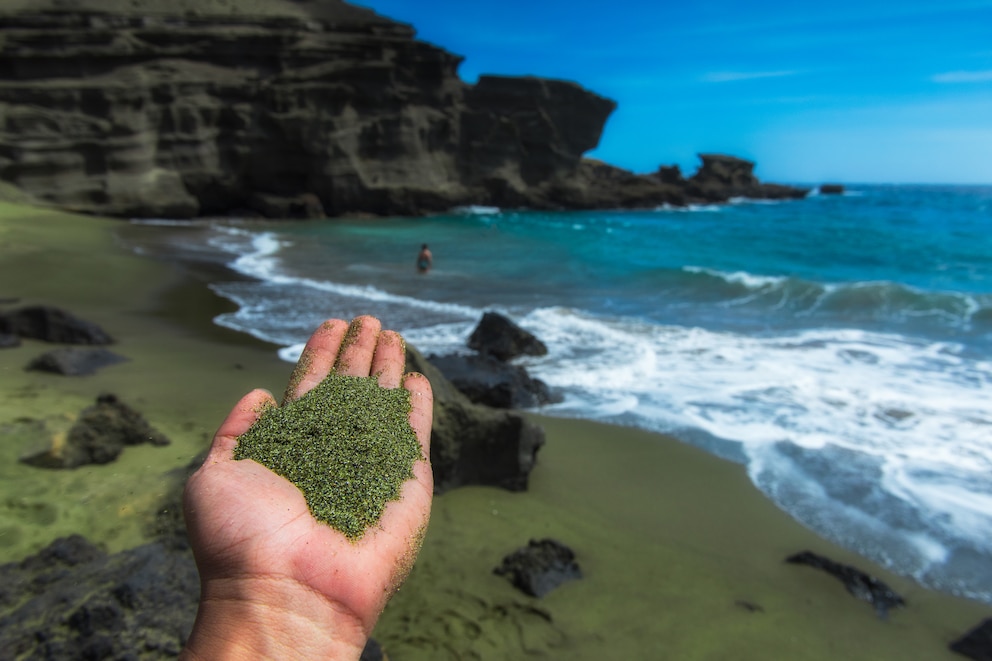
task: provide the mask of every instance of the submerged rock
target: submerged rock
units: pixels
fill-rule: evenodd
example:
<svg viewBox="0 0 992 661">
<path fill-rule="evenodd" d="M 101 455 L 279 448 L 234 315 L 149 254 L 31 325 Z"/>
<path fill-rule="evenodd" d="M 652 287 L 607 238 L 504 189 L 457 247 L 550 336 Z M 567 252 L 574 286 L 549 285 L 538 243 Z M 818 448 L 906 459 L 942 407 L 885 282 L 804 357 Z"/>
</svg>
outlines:
<svg viewBox="0 0 992 661">
<path fill-rule="evenodd" d="M 542 597 L 567 581 L 582 578 L 582 572 L 575 560 L 575 554 L 570 548 L 552 539 L 530 540 L 528 546 L 521 548 L 506 556 L 500 565 L 494 569 L 494 573 L 506 577 L 516 587 L 530 596 Z"/>
<path fill-rule="evenodd" d="M 788 557 L 785 562 L 805 565 L 823 570 L 841 581 L 850 594 L 874 606 L 875 610 L 879 617 L 886 618 L 890 609 L 905 606 L 905 600 L 882 581 L 848 565 L 841 564 L 810 551 L 804 551 Z"/>
</svg>

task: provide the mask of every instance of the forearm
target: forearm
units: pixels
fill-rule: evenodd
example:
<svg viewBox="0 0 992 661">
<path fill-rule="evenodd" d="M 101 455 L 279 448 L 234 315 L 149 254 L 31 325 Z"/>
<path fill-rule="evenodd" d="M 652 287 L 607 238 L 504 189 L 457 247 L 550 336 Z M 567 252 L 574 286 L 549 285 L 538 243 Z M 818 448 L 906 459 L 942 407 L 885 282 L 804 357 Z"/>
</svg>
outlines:
<svg viewBox="0 0 992 661">
<path fill-rule="evenodd" d="M 337 660 L 358 660 L 368 636 L 357 618 L 322 596 L 289 581 L 261 579 L 246 581 L 234 579 L 214 580 L 203 586 L 197 615 L 193 630 L 180 658 L 184 661 L 243 659 L 282 659 L 295 658 Z"/>
</svg>

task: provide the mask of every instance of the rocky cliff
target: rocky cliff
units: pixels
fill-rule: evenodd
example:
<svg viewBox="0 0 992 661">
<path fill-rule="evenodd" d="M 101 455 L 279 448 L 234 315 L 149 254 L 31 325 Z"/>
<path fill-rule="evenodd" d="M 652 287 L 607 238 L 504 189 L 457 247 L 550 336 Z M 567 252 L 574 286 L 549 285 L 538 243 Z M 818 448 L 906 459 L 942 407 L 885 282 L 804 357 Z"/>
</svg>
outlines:
<svg viewBox="0 0 992 661">
<path fill-rule="evenodd" d="M 570 82 L 524 77 L 483 76 L 472 86 L 456 75 L 461 58 L 415 38 L 414 28 L 337 0 L 38 0 L 6 0 L 0 10 L 0 178 L 39 201 L 72 210 L 118 216 L 179 218 L 249 212 L 273 217 L 335 215 L 358 213 L 412 215 L 468 204 L 541 208 L 632 207 L 729 197 L 727 190 L 699 181 L 708 168 L 691 178 L 637 175 L 581 158 L 596 145 L 615 103 Z M 751 177 L 741 189 L 763 197 L 761 186 Z M 751 164 L 731 159 L 748 172 Z"/>
</svg>

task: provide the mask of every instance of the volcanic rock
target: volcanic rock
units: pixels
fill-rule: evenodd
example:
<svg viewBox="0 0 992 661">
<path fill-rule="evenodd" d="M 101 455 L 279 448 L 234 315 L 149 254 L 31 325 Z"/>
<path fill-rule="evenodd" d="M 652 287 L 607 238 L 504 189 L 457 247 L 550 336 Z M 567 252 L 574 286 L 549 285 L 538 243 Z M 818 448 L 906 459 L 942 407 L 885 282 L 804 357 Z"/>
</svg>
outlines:
<svg viewBox="0 0 992 661">
<path fill-rule="evenodd" d="M 39 305 L 25 307 L 9 311 L 0 312 L 0 334 L 14 335 L 24 338 L 35 339 L 52 343 L 91 345 L 107 345 L 114 342 L 113 338 L 97 325 L 80 319 L 62 309 L 50 306 Z"/>
<path fill-rule="evenodd" d="M 953 651 L 975 661 L 992 661 L 992 618 L 984 620 L 960 638 L 951 643 L 949 648 Z"/>
<path fill-rule="evenodd" d="M 89 375 L 104 367 L 127 361 L 127 358 L 102 348 L 91 348 L 68 347 L 47 352 L 37 357 L 27 366 L 28 370 L 44 371 L 69 376 L 80 376 Z"/>
<path fill-rule="evenodd" d="M 575 554 L 570 548 L 552 539 L 530 540 L 529 544 L 504 557 L 501 564 L 493 570 L 495 574 L 505 576 L 516 587 L 530 596 L 541 597 L 567 581 L 582 578 L 582 572 L 575 560 Z"/>
<path fill-rule="evenodd" d="M 507 364 L 487 355 L 453 355 L 439 356 L 431 355 L 428 361 L 439 369 L 453 385 L 474 403 L 496 408 L 511 409 L 531 408 L 544 405 L 558 399 L 551 392 L 546 383 L 529 375 L 526 369 L 520 366 Z"/>
<path fill-rule="evenodd" d="M 251 212 L 271 217 L 314 217 L 350 214 L 415 215 L 475 204 L 508 208 L 559 209 L 652 207 L 694 199 L 725 200 L 732 196 L 773 197 L 801 196 L 806 191 L 758 185 L 745 165 L 704 154 L 701 173 L 685 183 L 663 168 L 658 175 L 639 175 L 581 157 L 598 144 L 604 126 L 616 103 L 567 80 L 487 75 L 468 85 L 456 74 L 462 58 L 416 38 L 412 27 L 338 0 L 267 0 L 249 3 L 196 0 L 39 0 L 0 5 L 0 178 L 28 198 L 65 209 L 110 216 L 183 218 Z"/>
<path fill-rule="evenodd" d="M 823 570 L 841 581 L 849 593 L 856 597 L 873 605 L 879 617 L 885 619 L 890 609 L 905 606 L 905 600 L 882 581 L 851 566 L 839 563 L 810 551 L 804 551 L 788 557 L 786 562 L 805 565 Z"/>
<path fill-rule="evenodd" d="M 493 357 L 501 361 L 507 361 L 522 355 L 530 355 L 537 356 L 546 355 L 548 351 L 546 345 L 533 335 L 505 316 L 494 312 L 485 312 L 478 324 L 468 339 L 468 347 L 477 351 L 483 355 Z"/>
<path fill-rule="evenodd" d="M 149 425 L 142 415 L 109 393 L 98 396 L 96 404 L 84 410 L 70 429 L 65 439 L 59 439 L 49 448 L 39 453 L 20 458 L 23 463 L 44 468 L 73 468 L 88 464 L 105 464 L 115 460 L 126 446 L 147 443 L 160 446 L 169 444 L 169 439 Z"/>
<path fill-rule="evenodd" d="M 459 486 L 470 485 L 496 486 L 513 491 L 527 490 L 530 473 L 535 465 L 538 451 L 545 441 L 544 429 L 517 413 L 474 404 L 449 381 L 413 347 L 407 346 L 406 369 L 424 374 L 431 383 L 434 396 L 434 419 L 431 434 L 431 460 L 434 476 L 435 492 L 439 494 Z"/>
</svg>

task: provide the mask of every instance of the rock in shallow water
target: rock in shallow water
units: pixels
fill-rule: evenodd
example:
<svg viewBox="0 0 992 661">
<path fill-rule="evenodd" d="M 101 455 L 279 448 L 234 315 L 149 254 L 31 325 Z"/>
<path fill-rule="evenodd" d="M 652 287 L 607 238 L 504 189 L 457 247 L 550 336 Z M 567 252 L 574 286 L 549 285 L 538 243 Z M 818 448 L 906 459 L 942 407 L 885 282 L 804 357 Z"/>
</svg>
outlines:
<svg viewBox="0 0 992 661">
<path fill-rule="evenodd" d="M 507 361 L 521 355 L 532 355 L 537 356 L 546 355 L 548 351 L 546 345 L 531 333 L 522 328 L 509 318 L 494 312 L 486 312 L 481 319 L 468 340 L 468 347 L 477 351 L 484 356 L 490 356 L 501 361 Z"/>
<path fill-rule="evenodd" d="M 482 355 L 462 356 L 458 355 L 436 356 L 432 355 L 429 359 L 452 383 L 474 403 L 504 409 L 523 409 L 541 406 L 561 399 L 554 395 L 543 381 L 531 377 L 523 367 L 504 363 L 489 356 Z"/>
</svg>

